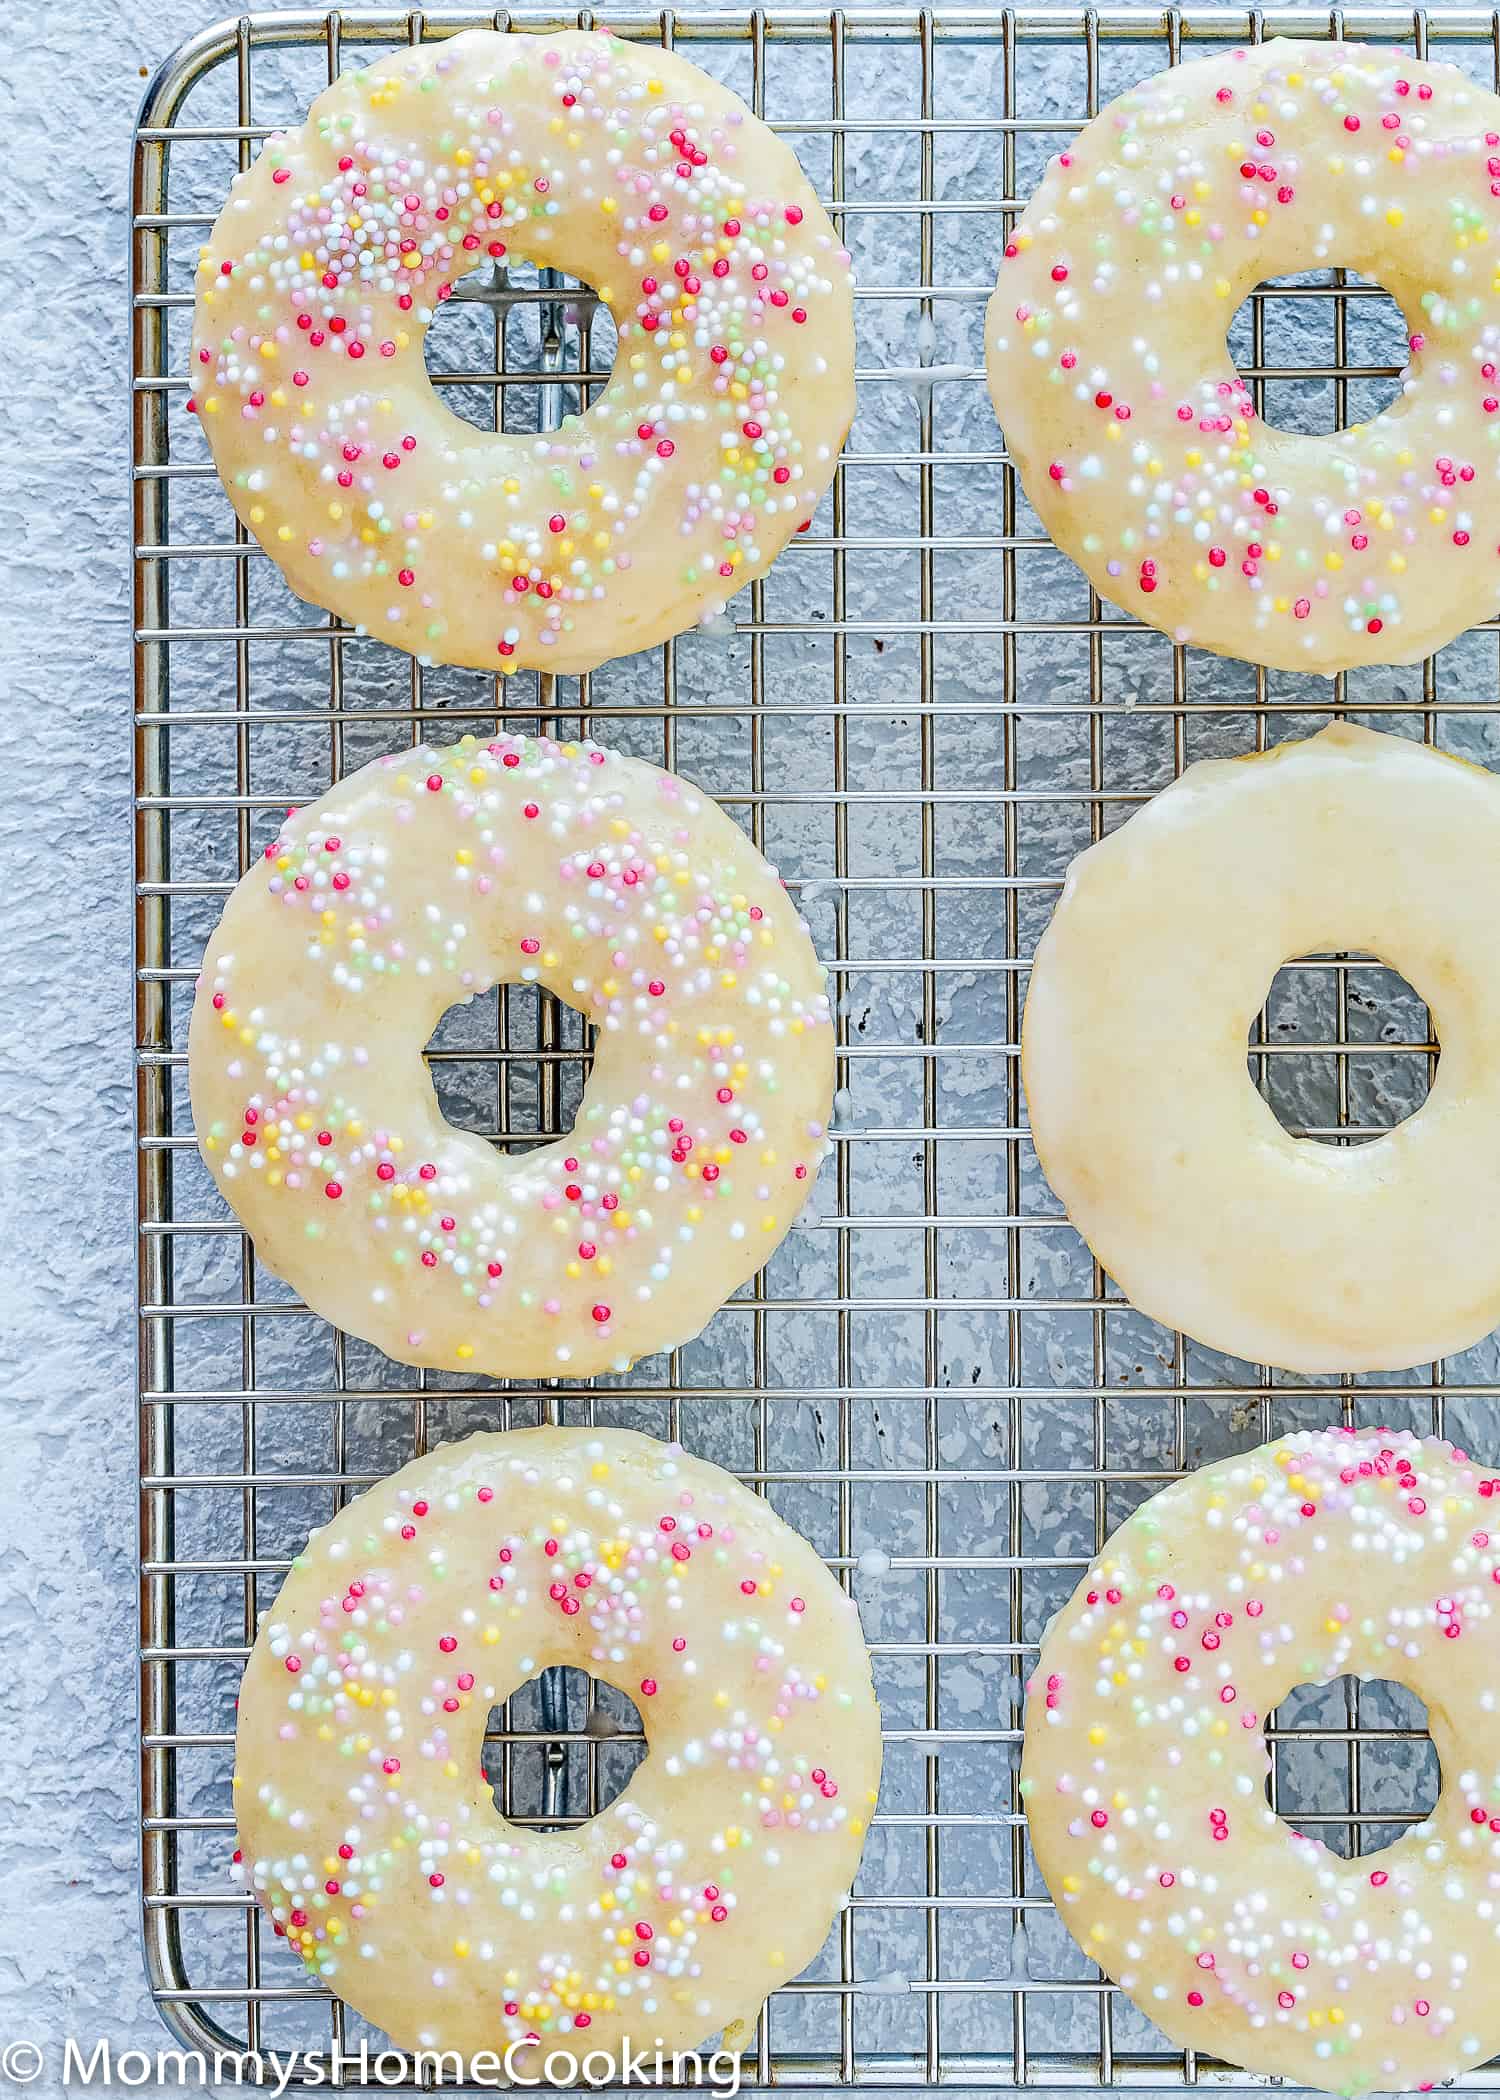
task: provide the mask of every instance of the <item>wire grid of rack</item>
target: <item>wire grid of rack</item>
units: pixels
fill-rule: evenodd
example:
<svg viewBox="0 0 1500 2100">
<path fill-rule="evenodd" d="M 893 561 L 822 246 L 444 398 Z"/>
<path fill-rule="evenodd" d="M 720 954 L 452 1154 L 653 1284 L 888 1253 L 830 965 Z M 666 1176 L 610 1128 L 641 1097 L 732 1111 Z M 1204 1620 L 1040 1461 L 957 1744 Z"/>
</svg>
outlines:
<svg viewBox="0 0 1500 2100">
<path fill-rule="evenodd" d="M 1381 1420 L 1496 1448 L 1500 1363 L 1494 1343 L 1409 1377 L 1307 1382 L 1216 1356 L 1134 1315 L 1059 1216 L 1029 1148 L 1017 1056 L 1026 967 L 1069 858 L 1199 756 L 1262 747 L 1342 712 L 1496 763 L 1500 750 L 1495 626 L 1481 626 L 1421 667 L 1319 683 L 1183 653 L 1102 605 L 1042 535 L 1012 472 L 982 386 L 980 320 L 997 252 L 1046 155 L 1119 87 L 1202 47 L 1278 34 L 1376 36 L 1500 80 L 1500 14 L 1481 11 L 789 8 L 615 15 L 618 34 L 669 43 L 734 84 L 801 152 L 858 262 L 861 413 L 813 532 L 709 631 L 579 680 L 426 671 L 291 600 L 230 513 L 184 405 L 193 262 L 229 176 L 340 67 L 460 26 L 549 27 L 546 14 L 286 10 L 219 24 L 174 54 L 149 87 L 134 154 L 132 233 L 141 1491 L 142 1881 L 148 1975 L 167 2025 L 200 2048 L 323 2049 L 333 2082 L 356 2083 L 361 2023 L 312 1984 L 226 1879 L 234 1686 L 257 1619 L 307 1528 L 394 1463 L 465 1430 L 545 1419 L 619 1422 L 673 1436 L 737 1469 L 811 1536 L 860 1599 L 887 1724 L 887 1778 L 858 1884 L 817 1965 L 772 2000 L 746 2065 L 762 2086 L 1254 2083 L 1171 2047 L 1070 1944 L 1029 1857 L 1016 1784 L 1024 1675 L 1041 1629 L 1109 1528 L 1174 1473 L 1292 1426 Z M 834 1152 L 804 1223 L 699 1343 L 594 1387 L 512 1387 L 410 1374 L 311 1318 L 257 1263 L 196 1160 L 185 1088 L 185 1016 L 202 939 L 279 812 L 383 748 L 504 724 L 612 740 L 702 780 L 783 866 L 829 962 L 838 999 L 841 1086 Z M 1350 1143 L 1419 1102 L 1438 1054 L 1420 997 L 1371 960 L 1297 958 L 1277 978 L 1250 1047 L 1250 1071 L 1292 1128 Z M 527 272 L 466 279 L 428 350 L 451 404 L 490 427 L 552 427 L 607 377 L 611 340 L 586 288 Z M 1271 1726 L 1271 1800 L 1346 1854 L 1387 1842 L 1436 1784 L 1421 1714 L 1397 1690 L 1339 1685 L 1289 1700 Z M 1264 414 L 1315 429 L 1366 414 L 1393 390 L 1402 329 L 1377 289 L 1333 275 L 1255 293 L 1230 337 Z M 439 1031 L 430 1058 L 448 1112 L 510 1146 L 566 1129 L 589 1055 L 576 1015 L 505 988 Z M 563 1824 L 616 1792 L 643 1747 L 629 1702 L 551 1673 L 491 1716 L 485 1752 L 503 1812 Z"/>
</svg>

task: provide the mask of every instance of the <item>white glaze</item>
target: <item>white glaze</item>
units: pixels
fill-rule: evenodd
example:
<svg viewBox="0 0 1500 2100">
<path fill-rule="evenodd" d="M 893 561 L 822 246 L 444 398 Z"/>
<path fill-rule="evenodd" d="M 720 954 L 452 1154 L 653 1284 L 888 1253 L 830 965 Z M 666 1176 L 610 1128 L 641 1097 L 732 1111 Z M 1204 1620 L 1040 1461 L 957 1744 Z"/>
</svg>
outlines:
<svg viewBox="0 0 1500 2100">
<path fill-rule="evenodd" d="M 1049 1891 L 1072 1935 L 1176 2044 L 1339 2094 L 1424 2089 L 1485 2061 L 1500 2047 L 1500 2006 L 1492 1982 L 1500 1941 L 1500 1535 L 1494 1477 L 1446 1443 L 1397 1431 L 1302 1433 L 1210 1466 L 1152 1497 L 1117 1530 L 1043 1640 L 1028 1704 L 1022 1786 L 1033 1845 Z M 1276 1816 L 1265 1798 L 1267 1716 L 1297 1683 L 1327 1683 L 1345 1674 L 1398 1680 L 1424 1698 L 1444 1780 L 1436 1810 L 1382 1852 L 1345 1860 Z"/>
<path fill-rule="evenodd" d="M 1481 1339 L 1500 1316 L 1500 778 L 1411 741 L 1338 725 L 1262 756 L 1196 764 L 1123 827 L 1075 859 L 1031 974 L 1023 1031 L 1023 1068 L 1032 1131 L 1045 1172 L 1078 1229 L 1140 1311 L 1246 1360 L 1309 1372 L 1400 1368 L 1446 1356 Z M 1368 950 L 1403 973 L 1429 1004 L 1442 1055 L 1429 1097 L 1415 1114 L 1374 1140 L 1343 1149 L 1289 1136 L 1247 1076 L 1247 1034 L 1280 964 L 1302 954 Z"/>
<path fill-rule="evenodd" d="M 579 30 L 537 36 L 480 30 L 392 54 L 331 84 L 296 131 L 275 135 L 234 186 L 201 257 L 193 345 L 193 398 L 234 508 L 302 596 L 426 661 L 575 673 L 714 616 L 806 524 L 831 477 L 854 407 L 852 288 L 847 255 L 793 155 L 735 96 L 673 53 Z M 552 434 L 482 434 L 439 402 L 427 374 L 422 343 L 440 302 L 464 273 L 510 256 L 561 270 L 594 286 L 616 322 L 620 344 L 609 386 Z"/>
<path fill-rule="evenodd" d="M 206 1162 L 267 1263 L 318 1311 L 403 1362 L 503 1376 L 590 1376 L 689 1339 L 768 1257 L 804 1203 L 827 1142 L 835 1047 L 823 973 L 807 932 L 774 872 L 712 799 L 678 777 L 596 746 L 506 736 L 405 750 L 366 766 L 294 815 L 234 892 L 204 959 L 188 1042 L 195 1127 Z M 598 1031 L 594 1067 L 570 1136 L 511 1157 L 442 1119 L 421 1051 L 445 1010 L 501 981 L 541 984 L 583 1012 Z"/>
<path fill-rule="evenodd" d="M 544 1429 L 478 1436 L 422 1457 L 368 1491 L 311 1538 L 262 1624 L 240 1691 L 236 1764 L 237 1878 L 252 1889 L 316 1975 L 405 2047 L 499 2052 L 530 2035 L 573 2052 L 692 2049 L 722 2027 L 726 2048 L 743 2048 L 765 1995 L 813 1958 L 854 1875 L 880 1780 L 880 1722 L 856 1610 L 814 1552 L 766 1503 L 716 1467 L 632 1432 Z M 578 1828 L 544 1833 L 501 1820 L 479 1762 L 489 1710 L 547 1665 L 574 1664 L 626 1692 L 639 1706 L 649 1753 L 617 1800 Z"/>
</svg>

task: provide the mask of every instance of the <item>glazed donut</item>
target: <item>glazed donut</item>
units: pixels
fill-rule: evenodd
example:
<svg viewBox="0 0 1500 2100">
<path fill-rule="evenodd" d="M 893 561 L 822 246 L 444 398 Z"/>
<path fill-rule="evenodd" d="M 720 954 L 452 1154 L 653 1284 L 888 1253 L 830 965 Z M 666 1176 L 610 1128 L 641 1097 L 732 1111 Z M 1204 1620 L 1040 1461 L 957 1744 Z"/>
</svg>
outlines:
<svg viewBox="0 0 1500 2100">
<path fill-rule="evenodd" d="M 1120 829 L 1075 859 L 1032 969 L 1023 1027 L 1023 1075 L 1038 1158 L 1072 1222 L 1141 1312 L 1250 1362 L 1310 1373 L 1411 1367 L 1469 1347 L 1500 1321 L 1500 779 L 1408 740 L 1336 724 L 1310 739 L 1249 758 L 1196 763 Z M 1429 1096 L 1413 1116 L 1371 1141 L 1342 1149 L 1289 1136 L 1249 1079 L 1247 1036 L 1280 964 L 1303 953 L 1367 949 L 1404 974 L 1428 1003 L 1442 1056 Z"/>
<path fill-rule="evenodd" d="M 670 52 L 575 30 L 534 36 L 475 30 L 429 46 L 403 49 L 328 86 L 297 131 L 275 134 L 233 188 L 199 261 L 192 395 L 233 508 L 302 597 L 427 662 L 574 672 L 657 642 L 716 612 L 805 526 L 830 479 L 854 409 L 852 287 L 848 257 L 792 153 L 731 93 Z M 425 330 L 461 275 L 512 255 L 592 283 L 619 330 L 614 373 L 598 400 L 552 433 L 483 434 L 439 403 L 424 366 Z"/>
<path fill-rule="evenodd" d="M 312 1972 L 406 2048 L 501 2052 L 531 2036 L 587 2053 L 692 2048 L 722 2027 L 726 2048 L 742 2048 L 766 1996 L 814 1956 L 853 1879 L 880 1780 L 881 1726 L 855 1607 L 808 1544 L 763 1501 L 716 1467 L 629 1431 L 534 1429 L 476 1436 L 414 1461 L 342 1510 L 308 1544 L 259 1629 L 240 1692 L 234 1788 L 239 1841 L 234 1868 Z M 622 1794 L 581 1828 L 543 1833 L 501 1820 L 479 1762 L 488 1712 L 544 1667 L 572 1664 L 616 1686 L 638 1702 L 649 1752 Z"/>
<path fill-rule="evenodd" d="M 1008 243 L 985 327 L 990 390 L 1028 495 L 1056 544 L 1079 563 L 1099 593 L 1180 641 L 1278 668 L 1330 673 L 1369 662 L 1415 662 L 1494 609 L 1500 594 L 1500 288 L 1488 242 L 1500 194 L 1500 100 L 1451 67 L 1364 48 L 1278 39 L 1159 74 L 1108 105 L 1052 163 Z M 1243 298 L 1264 279 L 1342 266 L 1378 280 L 1403 308 L 1411 347 L 1398 401 L 1367 423 L 1327 436 L 1296 435 L 1263 424 L 1226 348 L 1226 328 Z"/>
<path fill-rule="evenodd" d="M 190 1091 L 201 1152 L 264 1262 L 327 1318 L 406 1363 L 510 1377 L 594 1375 L 687 1340 L 764 1263 L 802 1206 L 828 1142 L 835 1046 L 822 966 L 776 874 L 713 800 L 675 776 L 596 746 L 508 736 L 404 750 L 362 768 L 290 818 L 233 893 L 203 961 L 189 1034 Z M 570 1136 L 512 1158 L 443 1119 L 421 1051 L 444 1011 L 500 981 L 540 984 L 584 1013 L 598 1034 L 593 1071 Z"/>
<path fill-rule="evenodd" d="M 1500 1939 L 1500 1757 L 1500 1531 L 1493 1512 L 1500 1483 L 1448 1443 L 1398 1432 L 1325 1430 L 1291 1436 L 1211 1466 L 1153 1496 L 1120 1526 L 1044 1639 L 1028 1702 L 1021 1788 L 1038 1863 L 1062 1918 L 1080 1945 L 1177 2044 L 1343 2095 L 1421 2087 L 1452 2078 L 1500 2051 L 1500 2005 L 1492 1986 Z M 1345 1674 L 1397 1680 L 1424 1698 L 1444 1780 L 1436 1810 L 1385 1851 L 1347 1861 L 1277 1818 L 1265 1796 L 1267 1715 L 1297 1683 L 1326 1683 Z"/>
</svg>

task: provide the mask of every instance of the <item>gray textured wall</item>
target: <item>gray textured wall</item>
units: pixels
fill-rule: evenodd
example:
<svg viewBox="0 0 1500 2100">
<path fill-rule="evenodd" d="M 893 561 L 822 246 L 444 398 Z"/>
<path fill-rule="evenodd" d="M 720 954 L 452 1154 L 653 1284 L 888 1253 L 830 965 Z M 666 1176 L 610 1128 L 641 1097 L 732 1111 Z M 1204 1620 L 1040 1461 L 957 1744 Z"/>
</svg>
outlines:
<svg viewBox="0 0 1500 2100">
<path fill-rule="evenodd" d="M 1 1303 L 0 1632 L 12 1679 L 0 1741 L 0 2045 L 28 2037 L 58 2056 L 67 2033 L 155 2049 L 167 2039 L 144 1994 L 135 1920 L 133 1286 L 129 947 L 130 737 L 126 245 L 128 140 L 146 70 L 220 10 L 215 0 L 22 1 L 9 12 L 0 63 L 8 153 L 0 180 L 17 194 L 8 217 L 11 283 L 0 319 L 8 440 L 0 445 L 0 492 L 10 548 L 0 640 L 4 723 L 14 755 L 5 820 L 6 916 L 0 936 L 5 1278 Z M 1028 87 L 1039 108 L 1077 108 L 1076 69 L 1039 59 Z M 1051 744 L 1038 727 L 1033 777 L 1050 779 L 1078 760 L 1059 727 Z M 1454 746 L 1495 763 L 1493 717 L 1455 723 Z M 1451 676 L 1493 689 L 1490 657 L 1458 643 Z M 891 364 L 932 349 L 897 341 L 905 313 L 867 347 Z M 1065 690 L 1076 668 L 1038 651 L 1024 670 Z M 1158 784 L 1144 726 L 1124 732 L 1143 784 Z M 1415 699 L 1415 673 L 1376 676 L 1371 695 Z M 965 407 L 976 443 L 992 426 L 979 388 Z M 1211 717 L 1191 755 L 1213 748 L 1224 718 Z M 1216 666 L 1211 683 L 1232 692 L 1235 669 Z M 991 258 L 976 253 L 966 275 L 985 278 Z M 1052 572 L 1062 590 L 1077 586 L 1060 560 Z M 973 355 L 973 344 L 944 344 L 939 355 Z M 1276 342 L 1276 356 L 1294 363 L 1298 344 Z M 58 2090 L 50 2069 L 33 2090 Z M 1471 1375 L 1493 1375 L 1488 1354 Z"/>
<path fill-rule="evenodd" d="M 128 142 L 147 67 L 204 18 L 201 0 L 23 0 L 6 18 L 2 83 L 10 224 L 26 223 L 30 264 L 9 278 L 1 341 L 12 441 L 0 448 L 0 498 L 9 521 L 3 632 L 3 721 L 16 776 L 4 816 L 7 922 L 0 946 L 6 1073 L 4 1280 L 0 1339 L 5 1414 L 0 1452 L 0 1641 L 12 1664 L 0 1748 L 0 2043 L 25 2037 L 54 2047 L 67 2031 L 156 2045 L 162 2031 L 145 1995 L 134 1913 L 134 1457 L 131 1191 L 127 315 Z M 57 2091 L 50 2069 L 32 2090 Z"/>
<path fill-rule="evenodd" d="M 11 279 L 0 329 L 11 441 L 0 447 L 0 496 L 8 522 L 0 661 L 5 746 L 18 773 L 4 813 L 5 927 L 0 942 L 5 1254 L 0 1312 L 0 1484 L 0 1642 L 13 1667 L 0 1746 L 0 2046 L 24 2037 L 47 2049 L 50 2063 L 32 2090 L 54 2092 L 63 2036 L 109 2037 L 117 2050 L 168 2042 L 145 1992 L 136 1919 L 134 1356 L 131 1113 L 129 499 L 127 228 L 130 136 L 146 76 L 180 41 L 226 11 L 211 0 L 25 0 L 7 13 L 0 87 L 10 224 L 24 221 L 29 262 Z"/>
</svg>

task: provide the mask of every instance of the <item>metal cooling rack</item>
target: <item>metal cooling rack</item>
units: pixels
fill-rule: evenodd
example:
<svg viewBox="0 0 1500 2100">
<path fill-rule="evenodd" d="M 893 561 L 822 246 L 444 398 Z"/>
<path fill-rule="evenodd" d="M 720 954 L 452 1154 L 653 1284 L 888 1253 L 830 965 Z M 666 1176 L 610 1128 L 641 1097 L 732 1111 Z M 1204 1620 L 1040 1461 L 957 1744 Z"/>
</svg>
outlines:
<svg viewBox="0 0 1500 2100">
<path fill-rule="evenodd" d="M 1040 1629 L 1110 1528 L 1174 1473 L 1297 1425 L 1380 1420 L 1500 1448 L 1500 1354 L 1494 1342 L 1414 1377 L 1308 1383 L 1208 1353 L 1133 1313 L 1062 1221 L 1029 1149 L 1016 1053 L 1027 961 L 1070 858 L 1198 756 L 1263 747 L 1342 711 L 1500 763 L 1500 689 L 1493 622 L 1413 672 L 1376 671 L 1326 684 L 1183 653 L 1101 604 L 1043 536 L 1012 473 L 981 382 L 981 316 L 999 246 L 1049 152 L 1127 82 L 1213 43 L 1278 34 L 1375 36 L 1500 79 L 1500 13 L 1440 10 L 837 9 L 616 15 L 620 34 L 671 43 L 733 84 L 794 143 L 857 255 L 861 408 L 835 487 L 809 534 L 718 628 L 577 680 L 427 671 L 296 602 L 233 520 L 184 401 L 195 255 L 234 168 L 345 64 L 465 25 L 550 27 L 553 16 L 370 11 L 257 13 L 210 28 L 170 58 L 148 89 L 134 152 L 132 234 L 141 1495 L 142 1885 L 149 1980 L 169 2028 L 194 2047 L 328 2050 L 335 2082 L 350 2083 L 362 2023 L 313 1986 L 226 1879 L 235 1688 L 256 1620 L 309 1526 L 412 1452 L 474 1428 L 546 1419 L 617 1421 L 682 1439 L 741 1472 L 812 1538 L 860 1599 L 887 1722 L 887 1779 L 858 1885 L 816 1966 L 772 2000 L 747 2066 L 761 2085 L 1145 2086 L 1253 2083 L 1170 2047 L 1070 1944 L 1030 1860 L 1016 1787 L 1022 1681 Z M 595 1387 L 492 1385 L 411 1374 L 312 1318 L 257 1263 L 195 1157 L 182 1049 L 196 960 L 223 899 L 285 807 L 399 740 L 492 731 L 500 723 L 607 739 L 692 774 L 722 798 L 798 889 L 838 990 L 841 1088 L 834 1151 L 804 1222 L 698 1343 Z M 1278 976 L 1249 1049 L 1251 1072 L 1291 1128 L 1342 1143 L 1406 1114 L 1424 1094 L 1437 1051 L 1420 998 L 1366 959 L 1300 958 Z M 527 273 L 466 280 L 428 342 L 435 378 L 476 422 L 552 426 L 606 377 L 613 342 L 586 289 Z M 1379 1688 L 1332 1687 L 1288 1701 L 1272 1729 L 1275 1804 L 1346 1853 L 1386 1843 L 1436 1778 L 1419 1711 Z M 1379 289 L 1330 275 L 1255 293 L 1230 338 L 1266 414 L 1315 429 L 1367 413 L 1392 392 L 1403 331 Z M 448 1113 L 512 1146 L 567 1127 L 588 1055 L 576 1015 L 506 991 L 444 1022 L 431 1057 Z M 505 1813 L 565 1823 L 616 1792 L 641 1750 L 629 1702 L 557 1671 L 492 1715 L 485 1754 Z"/>
</svg>

